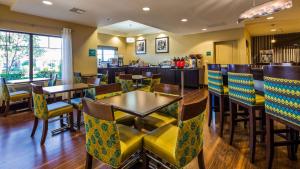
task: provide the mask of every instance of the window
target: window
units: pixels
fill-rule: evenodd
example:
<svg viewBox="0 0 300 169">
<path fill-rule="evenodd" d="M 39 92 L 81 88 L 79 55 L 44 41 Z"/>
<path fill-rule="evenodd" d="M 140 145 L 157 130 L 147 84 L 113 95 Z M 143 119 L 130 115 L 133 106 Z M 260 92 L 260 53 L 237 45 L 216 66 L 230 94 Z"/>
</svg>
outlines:
<svg viewBox="0 0 300 169">
<path fill-rule="evenodd" d="M 102 62 L 107 62 L 111 60 L 109 59 L 116 58 L 118 54 L 118 48 L 114 47 L 104 46 L 100 46 L 99 48 L 98 46 L 97 56 L 98 64 L 100 64 Z"/>
<path fill-rule="evenodd" d="M 4 77 L 8 80 L 20 79 L 24 79 L 29 78 L 29 72 L 30 68 L 29 65 L 30 41 L 30 36 L 29 34 L 10 32 L 0 31 L 0 77 Z"/>
<path fill-rule="evenodd" d="M 7 31 L 0 31 L 0 76 L 4 77 L 8 80 L 27 79 L 37 78 L 42 77 L 49 77 L 50 73 L 57 73 L 59 78 L 61 77 L 61 45 L 62 41 L 60 37 L 38 35 L 27 33 L 23 33 Z"/>
<path fill-rule="evenodd" d="M 58 74 L 58 78 L 61 78 L 61 61 L 62 57 L 61 52 L 61 45 L 62 41 L 61 38 L 57 37 L 53 37 L 37 35 L 33 35 L 33 78 L 40 78 L 49 77 L 51 73 L 56 73 Z"/>
</svg>

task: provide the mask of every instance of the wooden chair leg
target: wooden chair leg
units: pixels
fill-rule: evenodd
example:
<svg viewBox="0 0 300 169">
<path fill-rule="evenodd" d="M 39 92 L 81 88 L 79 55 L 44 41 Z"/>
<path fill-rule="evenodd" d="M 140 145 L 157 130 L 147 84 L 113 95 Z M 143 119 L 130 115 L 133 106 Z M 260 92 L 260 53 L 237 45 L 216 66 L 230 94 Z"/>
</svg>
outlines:
<svg viewBox="0 0 300 169">
<path fill-rule="evenodd" d="M 198 155 L 198 161 L 199 169 L 205 169 L 204 155 L 203 150 L 203 148 L 200 153 Z"/>
<path fill-rule="evenodd" d="M 265 131 L 265 111 L 263 110 L 262 109 L 259 113 L 261 114 L 259 115 L 261 119 L 259 122 L 259 128 L 261 132 Z M 265 134 L 261 134 L 260 137 L 260 142 L 263 143 L 265 142 Z"/>
<path fill-rule="evenodd" d="M 288 153 L 288 157 L 289 159 L 294 161 L 297 160 L 297 157 L 295 149 L 296 144 L 291 144 L 287 146 Z M 288 130 L 287 137 L 289 141 L 294 141 L 296 140 L 295 135 L 295 131 L 291 128 L 287 127 Z"/>
<path fill-rule="evenodd" d="M 10 102 L 8 101 L 7 100 L 5 104 L 4 116 L 5 118 L 8 114 L 10 109 Z"/>
<path fill-rule="evenodd" d="M 64 122 L 63 115 L 60 115 L 60 127 L 64 127 Z"/>
<path fill-rule="evenodd" d="M 32 98 L 30 98 L 32 97 L 28 98 L 28 106 L 29 110 L 32 110 Z"/>
<path fill-rule="evenodd" d="M 92 169 L 93 156 L 91 156 L 87 151 L 86 156 L 86 164 L 85 169 Z"/>
<path fill-rule="evenodd" d="M 78 109 L 77 112 L 77 129 L 80 130 L 81 124 L 81 114 L 82 114 L 81 110 Z"/>
<path fill-rule="evenodd" d="M 274 123 L 273 119 L 271 119 L 269 115 L 266 115 L 266 157 L 267 165 L 267 169 L 271 169 L 272 168 L 272 164 L 274 155 Z"/>
<path fill-rule="evenodd" d="M 220 128 L 219 133 L 220 137 L 223 137 L 223 133 L 224 119 L 224 115 L 225 117 L 224 112 L 224 97 L 222 96 L 221 95 L 219 100 L 220 110 L 219 115 L 220 119 L 219 128 Z"/>
<path fill-rule="evenodd" d="M 74 131 L 74 121 L 73 112 L 69 113 L 69 120 L 70 130 L 73 131 Z"/>
<path fill-rule="evenodd" d="M 212 112 L 213 106 L 213 102 L 214 104 L 213 100 L 213 96 L 210 92 L 209 95 L 209 109 L 208 120 L 208 124 L 209 128 L 211 125 L 212 116 L 213 110 Z"/>
<path fill-rule="evenodd" d="M 45 142 L 47 136 L 48 130 L 48 120 L 44 120 L 43 123 L 43 131 L 41 141 L 40 145 L 41 144 L 42 146 Z"/>
<path fill-rule="evenodd" d="M 230 101 L 230 140 L 229 142 L 231 146 L 232 144 L 234 135 L 235 123 L 235 119 L 237 111 L 237 105 L 234 103 Z"/>
<path fill-rule="evenodd" d="M 31 136 L 32 138 L 35 134 L 38 124 L 38 118 L 36 117 L 35 116 L 33 128 L 32 131 Z"/>
<path fill-rule="evenodd" d="M 251 108 L 249 108 L 249 113 L 250 129 L 250 145 L 249 143 L 250 151 L 250 162 L 253 163 L 254 163 L 255 159 L 255 155 L 256 143 L 256 119 L 255 110 Z"/>
</svg>

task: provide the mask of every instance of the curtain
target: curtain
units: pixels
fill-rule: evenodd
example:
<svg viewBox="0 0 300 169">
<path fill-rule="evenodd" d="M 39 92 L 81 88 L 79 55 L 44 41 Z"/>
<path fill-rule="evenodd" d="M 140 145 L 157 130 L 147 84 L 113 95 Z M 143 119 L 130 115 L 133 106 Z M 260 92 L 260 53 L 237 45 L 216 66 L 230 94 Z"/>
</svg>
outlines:
<svg viewBox="0 0 300 169">
<path fill-rule="evenodd" d="M 71 33 L 71 29 L 65 28 L 63 28 L 62 35 L 62 84 L 73 84 L 73 65 L 72 48 L 72 42 Z"/>
</svg>

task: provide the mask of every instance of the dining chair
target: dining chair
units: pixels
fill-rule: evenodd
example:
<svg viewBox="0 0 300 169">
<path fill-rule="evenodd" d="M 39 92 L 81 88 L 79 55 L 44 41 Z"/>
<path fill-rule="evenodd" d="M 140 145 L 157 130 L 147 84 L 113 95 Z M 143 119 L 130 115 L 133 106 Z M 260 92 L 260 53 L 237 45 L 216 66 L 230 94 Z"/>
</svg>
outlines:
<svg viewBox="0 0 300 169">
<path fill-rule="evenodd" d="M 178 125 L 169 124 L 153 131 L 145 135 L 143 140 L 144 144 L 143 147 L 144 151 L 143 156 L 143 160 L 144 168 L 147 168 L 149 163 L 149 159 L 153 160 L 157 163 L 166 168 L 182 168 L 191 162 L 194 158 L 198 156 L 198 164 L 200 169 L 204 169 L 205 168 L 203 152 L 203 131 L 204 119 L 207 101 L 207 98 L 188 104 L 183 105 L 182 111 L 181 111 Z"/>
<path fill-rule="evenodd" d="M 255 160 L 256 139 L 256 135 L 261 135 L 261 141 L 264 141 L 264 123 L 265 119 L 264 104 L 265 100 L 264 96 L 257 94 L 254 87 L 254 83 L 253 74 L 251 74 L 251 69 L 250 65 L 239 65 L 230 64 L 228 67 L 228 85 L 229 91 L 230 113 L 230 146 L 233 142 L 234 133 L 237 122 L 245 122 L 249 121 L 250 131 L 250 160 L 253 164 Z M 237 106 L 240 106 L 247 110 L 246 113 L 237 113 Z M 256 130 L 256 120 L 260 121 L 259 126 L 260 130 Z M 256 111 L 259 111 L 260 114 L 259 117 L 256 117 Z"/>
<path fill-rule="evenodd" d="M 152 78 L 151 76 L 149 85 L 138 90 L 140 90 L 148 92 L 154 92 L 154 86 L 158 84 L 160 84 L 161 80 L 161 75 L 159 74 L 152 74 Z"/>
<path fill-rule="evenodd" d="M 56 73 L 52 73 L 51 75 L 50 73 L 50 78 L 48 82 L 48 86 L 56 86 L 57 76 L 57 74 Z"/>
<path fill-rule="evenodd" d="M 31 85 L 32 87 L 32 93 L 34 105 L 34 117 L 35 115 L 34 123 L 31 135 L 32 138 L 34 136 L 37 128 L 39 119 L 44 121 L 43 122 L 43 131 L 41 140 L 40 144 L 43 145 L 45 142 L 47 136 L 48 128 L 48 120 L 57 117 L 64 115 L 67 115 L 69 120 L 69 127 L 72 131 L 73 129 L 73 109 L 72 105 L 69 104 L 64 102 L 56 102 L 51 104 L 47 104 L 46 97 L 43 92 L 43 89 L 41 85 L 37 85 L 32 83 Z"/>
<path fill-rule="evenodd" d="M 143 118 L 135 118 L 135 125 L 139 128 L 143 128 L 150 131 L 166 125 L 169 124 L 176 124 L 178 117 L 179 102 L 176 102 L 151 114 Z M 174 95 L 179 96 L 180 90 L 179 85 L 163 84 L 156 84 L 154 88 L 154 93 L 158 94 L 169 95 Z"/>
<path fill-rule="evenodd" d="M 27 91 L 22 91 L 10 92 L 7 86 L 5 78 L 1 77 L 0 78 L 0 100 L 2 103 L 1 107 L 4 108 L 4 112 L 3 115 L 4 117 L 8 115 L 10 110 L 10 106 L 12 102 L 17 102 L 27 100 L 28 102 L 28 106 L 30 110 L 32 105 L 31 94 Z"/>
<path fill-rule="evenodd" d="M 74 74 L 74 83 L 82 83 L 82 77 L 81 72 L 76 72 L 72 73 Z"/>
<path fill-rule="evenodd" d="M 296 160 L 297 148 L 300 143 L 299 139 L 300 125 L 300 66 L 264 66 L 264 82 L 265 100 L 266 122 L 266 150 L 267 168 L 271 169 L 274 156 L 274 146 L 288 146 L 288 157 L 292 160 Z M 274 127 L 274 122 L 280 123 L 286 126 L 288 130 L 276 129 Z M 278 134 L 282 138 L 287 140 L 283 141 L 274 142 L 274 134 Z M 285 137 L 281 135 L 282 133 L 286 133 Z"/>
<path fill-rule="evenodd" d="M 97 86 L 101 85 L 101 79 L 100 78 L 92 77 L 87 79 L 87 84 L 88 84 L 92 85 Z"/>
<path fill-rule="evenodd" d="M 215 106 L 215 97 L 217 97 L 219 101 L 218 105 L 219 109 L 219 129 L 220 127 L 219 132 L 220 137 L 223 137 L 224 119 L 226 115 L 225 112 L 225 107 L 229 108 L 228 97 L 228 86 L 225 86 L 223 82 L 223 75 L 221 69 L 221 65 L 219 64 L 208 64 L 208 81 L 209 101 L 209 105 L 208 122 L 208 126 L 211 126 L 212 117 L 213 113 L 213 109 Z M 216 113 L 216 109 L 214 109 L 215 111 Z"/>
<path fill-rule="evenodd" d="M 86 169 L 91 169 L 93 159 L 96 159 L 114 168 L 121 168 L 130 164 L 137 162 L 139 158 L 142 151 L 142 140 L 144 134 L 134 129 L 134 128 L 119 124 L 116 123 L 113 108 L 111 105 L 103 104 L 89 99 L 83 98 L 83 105 L 84 119 L 86 134 L 86 150 L 87 154 L 86 161 Z"/>
<path fill-rule="evenodd" d="M 153 73 L 152 72 L 142 71 L 142 75 L 147 78 L 143 79 L 143 84 L 146 85 L 150 85 L 151 80 Z"/>
<path fill-rule="evenodd" d="M 119 75 L 121 87 L 123 92 L 126 93 L 134 90 L 133 82 L 132 78 L 132 74 L 121 74 Z"/>
<path fill-rule="evenodd" d="M 122 92 L 121 85 L 118 83 L 114 83 L 116 84 L 110 84 L 106 85 L 96 86 L 94 88 L 86 89 L 84 91 L 84 97 L 89 98 L 93 100 L 99 100 L 118 95 L 122 94 Z M 134 119 L 135 117 L 124 112 L 120 111 L 114 111 L 115 117 L 117 123 L 126 125 L 130 126 L 134 125 Z M 77 127 L 79 131 L 80 129 L 81 121 L 82 111 L 82 98 L 75 98 L 70 100 L 77 112 Z"/>
<path fill-rule="evenodd" d="M 127 74 L 123 71 L 119 72 L 115 72 L 115 83 L 120 83 L 120 80 L 119 75 L 122 74 Z"/>
</svg>

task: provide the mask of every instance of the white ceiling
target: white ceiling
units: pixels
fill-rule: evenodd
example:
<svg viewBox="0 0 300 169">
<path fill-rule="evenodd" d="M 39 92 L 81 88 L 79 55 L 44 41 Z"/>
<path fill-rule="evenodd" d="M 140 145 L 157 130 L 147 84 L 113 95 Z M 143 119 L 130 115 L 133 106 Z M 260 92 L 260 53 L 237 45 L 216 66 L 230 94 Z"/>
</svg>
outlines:
<svg viewBox="0 0 300 169">
<path fill-rule="evenodd" d="M 39 16 L 73 22 L 97 27 L 101 29 L 102 27 L 111 29 L 113 31 L 117 31 L 121 34 L 143 34 L 141 29 L 134 33 L 134 31 L 126 27 L 128 20 L 150 26 L 151 27 L 179 34 L 189 34 L 203 32 L 201 29 L 206 28 L 210 31 L 222 30 L 227 29 L 240 27 L 244 24 L 236 24 L 239 15 L 244 11 L 248 9 L 252 6 L 252 0 L 159 0 L 76 0 L 49 0 L 53 2 L 53 6 L 46 6 L 41 3 L 42 0 L 0 0 L 0 3 L 10 5 L 12 10 L 15 11 Z M 72 13 L 69 10 L 74 7 L 86 10 L 86 13 L 80 15 Z M 141 11 L 144 6 L 150 7 L 151 11 L 147 12 Z M 269 0 L 256 0 L 257 5 Z M 180 21 L 183 18 L 187 18 L 189 22 L 183 23 Z"/>
<path fill-rule="evenodd" d="M 138 36 L 148 34 L 154 34 L 163 32 L 165 31 L 152 27 L 139 23 L 130 20 L 126 20 L 128 21 L 125 21 L 109 25 L 108 26 L 98 27 L 98 32 L 103 33 L 109 34 L 118 35 L 126 37 L 131 36 Z"/>
</svg>

